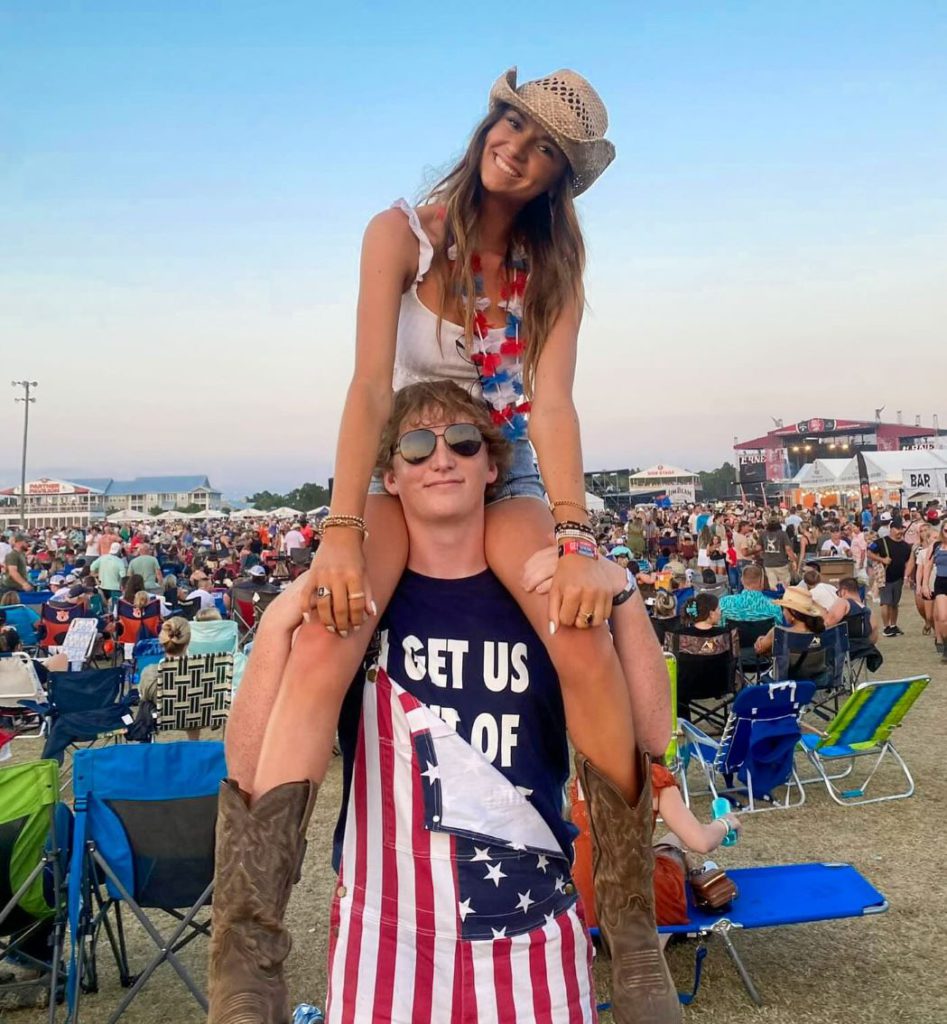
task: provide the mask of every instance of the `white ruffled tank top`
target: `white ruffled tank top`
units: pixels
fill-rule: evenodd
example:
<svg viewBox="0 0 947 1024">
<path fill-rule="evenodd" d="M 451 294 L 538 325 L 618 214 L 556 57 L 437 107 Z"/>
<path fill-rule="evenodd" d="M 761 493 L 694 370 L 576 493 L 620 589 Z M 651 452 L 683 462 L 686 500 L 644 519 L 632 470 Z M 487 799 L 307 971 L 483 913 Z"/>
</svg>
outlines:
<svg viewBox="0 0 947 1024">
<path fill-rule="evenodd" d="M 437 332 L 438 316 L 421 302 L 417 294 L 417 287 L 430 269 L 434 253 L 432 244 L 424 230 L 417 213 L 403 198 L 392 204 L 407 216 L 409 224 L 419 243 L 419 259 L 416 279 L 402 297 L 398 324 L 392 388 L 397 390 L 407 385 L 423 381 L 450 379 L 476 397 L 482 397 L 479 374 L 467 351 L 463 326 L 441 320 L 440 341 Z M 492 328 L 488 337 L 499 339 L 503 337 L 503 328 Z"/>
</svg>

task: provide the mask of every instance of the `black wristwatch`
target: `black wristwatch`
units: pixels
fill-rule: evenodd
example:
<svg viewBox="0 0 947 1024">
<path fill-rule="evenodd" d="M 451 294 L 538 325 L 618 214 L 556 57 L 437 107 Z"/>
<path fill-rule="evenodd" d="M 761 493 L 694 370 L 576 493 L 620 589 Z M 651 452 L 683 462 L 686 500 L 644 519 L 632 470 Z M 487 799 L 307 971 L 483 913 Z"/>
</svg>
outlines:
<svg viewBox="0 0 947 1024">
<path fill-rule="evenodd" d="M 622 604 L 626 601 L 634 594 L 638 587 L 635 575 L 630 569 L 626 568 L 626 576 L 627 580 L 625 588 L 612 598 L 612 606 L 615 607 Z"/>
</svg>

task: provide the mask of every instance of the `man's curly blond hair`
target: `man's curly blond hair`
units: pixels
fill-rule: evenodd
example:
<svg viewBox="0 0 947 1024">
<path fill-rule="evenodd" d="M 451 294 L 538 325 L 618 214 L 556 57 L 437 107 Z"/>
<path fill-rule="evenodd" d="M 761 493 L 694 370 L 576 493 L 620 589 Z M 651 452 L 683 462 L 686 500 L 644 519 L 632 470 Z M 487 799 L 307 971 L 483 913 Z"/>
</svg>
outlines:
<svg viewBox="0 0 947 1024">
<path fill-rule="evenodd" d="M 413 425 L 441 419 L 473 423 L 480 429 L 485 439 L 489 461 L 496 466 L 499 480 L 504 477 L 511 463 L 513 449 L 491 418 L 488 407 L 481 401 L 472 397 L 453 381 L 429 381 L 409 385 L 395 392 L 391 414 L 382 433 L 376 467 L 382 474 L 391 469 L 398 437 Z"/>
</svg>

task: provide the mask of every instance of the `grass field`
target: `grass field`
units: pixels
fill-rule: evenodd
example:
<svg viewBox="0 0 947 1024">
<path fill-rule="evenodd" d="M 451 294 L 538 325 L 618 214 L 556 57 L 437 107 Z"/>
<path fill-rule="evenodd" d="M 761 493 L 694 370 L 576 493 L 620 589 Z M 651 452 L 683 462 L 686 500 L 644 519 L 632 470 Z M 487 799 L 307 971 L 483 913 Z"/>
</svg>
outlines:
<svg viewBox="0 0 947 1024">
<path fill-rule="evenodd" d="M 725 866 L 824 860 L 852 862 L 889 900 L 890 911 L 877 917 L 735 934 L 735 942 L 766 1003 L 761 1010 L 752 1005 L 722 947 L 711 943 L 699 997 L 684 1019 L 705 1024 L 890 1024 L 944 1024 L 947 1020 L 947 987 L 944 980 L 947 922 L 942 842 L 946 820 L 947 785 L 940 755 L 945 722 L 947 670 L 935 656 L 930 639 L 921 636 L 919 620 L 907 600 L 902 608 L 903 638 L 880 640 L 886 663 L 876 678 L 896 678 L 928 671 L 934 679 L 895 740 L 914 773 L 918 789 L 913 799 L 859 808 L 841 808 L 830 801 L 823 787 L 809 786 L 807 803 L 798 810 L 749 816 L 740 843 L 717 858 Z M 339 801 L 341 766 L 337 760 L 324 783 L 309 833 L 309 848 L 302 880 L 293 895 L 289 913 L 295 944 L 287 967 L 293 1001 L 322 1002 L 325 990 L 328 903 L 335 883 L 330 868 L 330 843 Z M 122 1019 L 143 1024 L 200 1022 L 204 1016 L 171 969 L 164 966 Z M 100 965 L 101 992 L 84 998 L 82 1020 L 104 1022 L 122 994 L 103 943 Z M 689 942 L 669 950 L 670 967 L 680 988 L 691 985 L 694 947 Z M 182 957 L 203 983 L 206 946 L 194 942 Z M 46 1018 L 39 1010 L 0 1011 L 0 1020 L 39 1024 Z M 134 958 L 150 953 L 138 928 L 128 928 Z M 38 755 L 38 743 L 16 743 L 18 759 Z M 605 964 L 597 964 L 601 998 L 607 998 Z M 706 803 L 696 802 L 696 811 L 707 814 Z"/>
</svg>

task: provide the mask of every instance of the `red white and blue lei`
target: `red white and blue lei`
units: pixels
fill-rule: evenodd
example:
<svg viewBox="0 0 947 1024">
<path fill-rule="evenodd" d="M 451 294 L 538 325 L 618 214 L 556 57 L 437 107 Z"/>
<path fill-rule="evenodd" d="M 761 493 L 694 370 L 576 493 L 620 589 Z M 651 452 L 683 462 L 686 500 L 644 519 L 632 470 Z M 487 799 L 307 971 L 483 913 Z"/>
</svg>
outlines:
<svg viewBox="0 0 947 1024">
<path fill-rule="evenodd" d="M 471 348 L 471 358 L 478 371 L 484 400 L 490 405 L 492 419 L 502 430 L 508 441 L 526 440 L 530 403 L 524 394 L 523 379 L 523 358 L 526 344 L 521 329 L 524 297 L 528 276 L 527 260 L 523 250 L 515 250 L 503 285 L 498 305 L 506 311 L 506 322 L 502 336 L 491 329 L 485 313 L 492 303 L 485 292 L 480 256 L 475 252 L 470 259 L 476 291 L 473 338 Z M 449 258 L 456 259 L 456 247 L 452 245 L 448 251 Z"/>
</svg>

